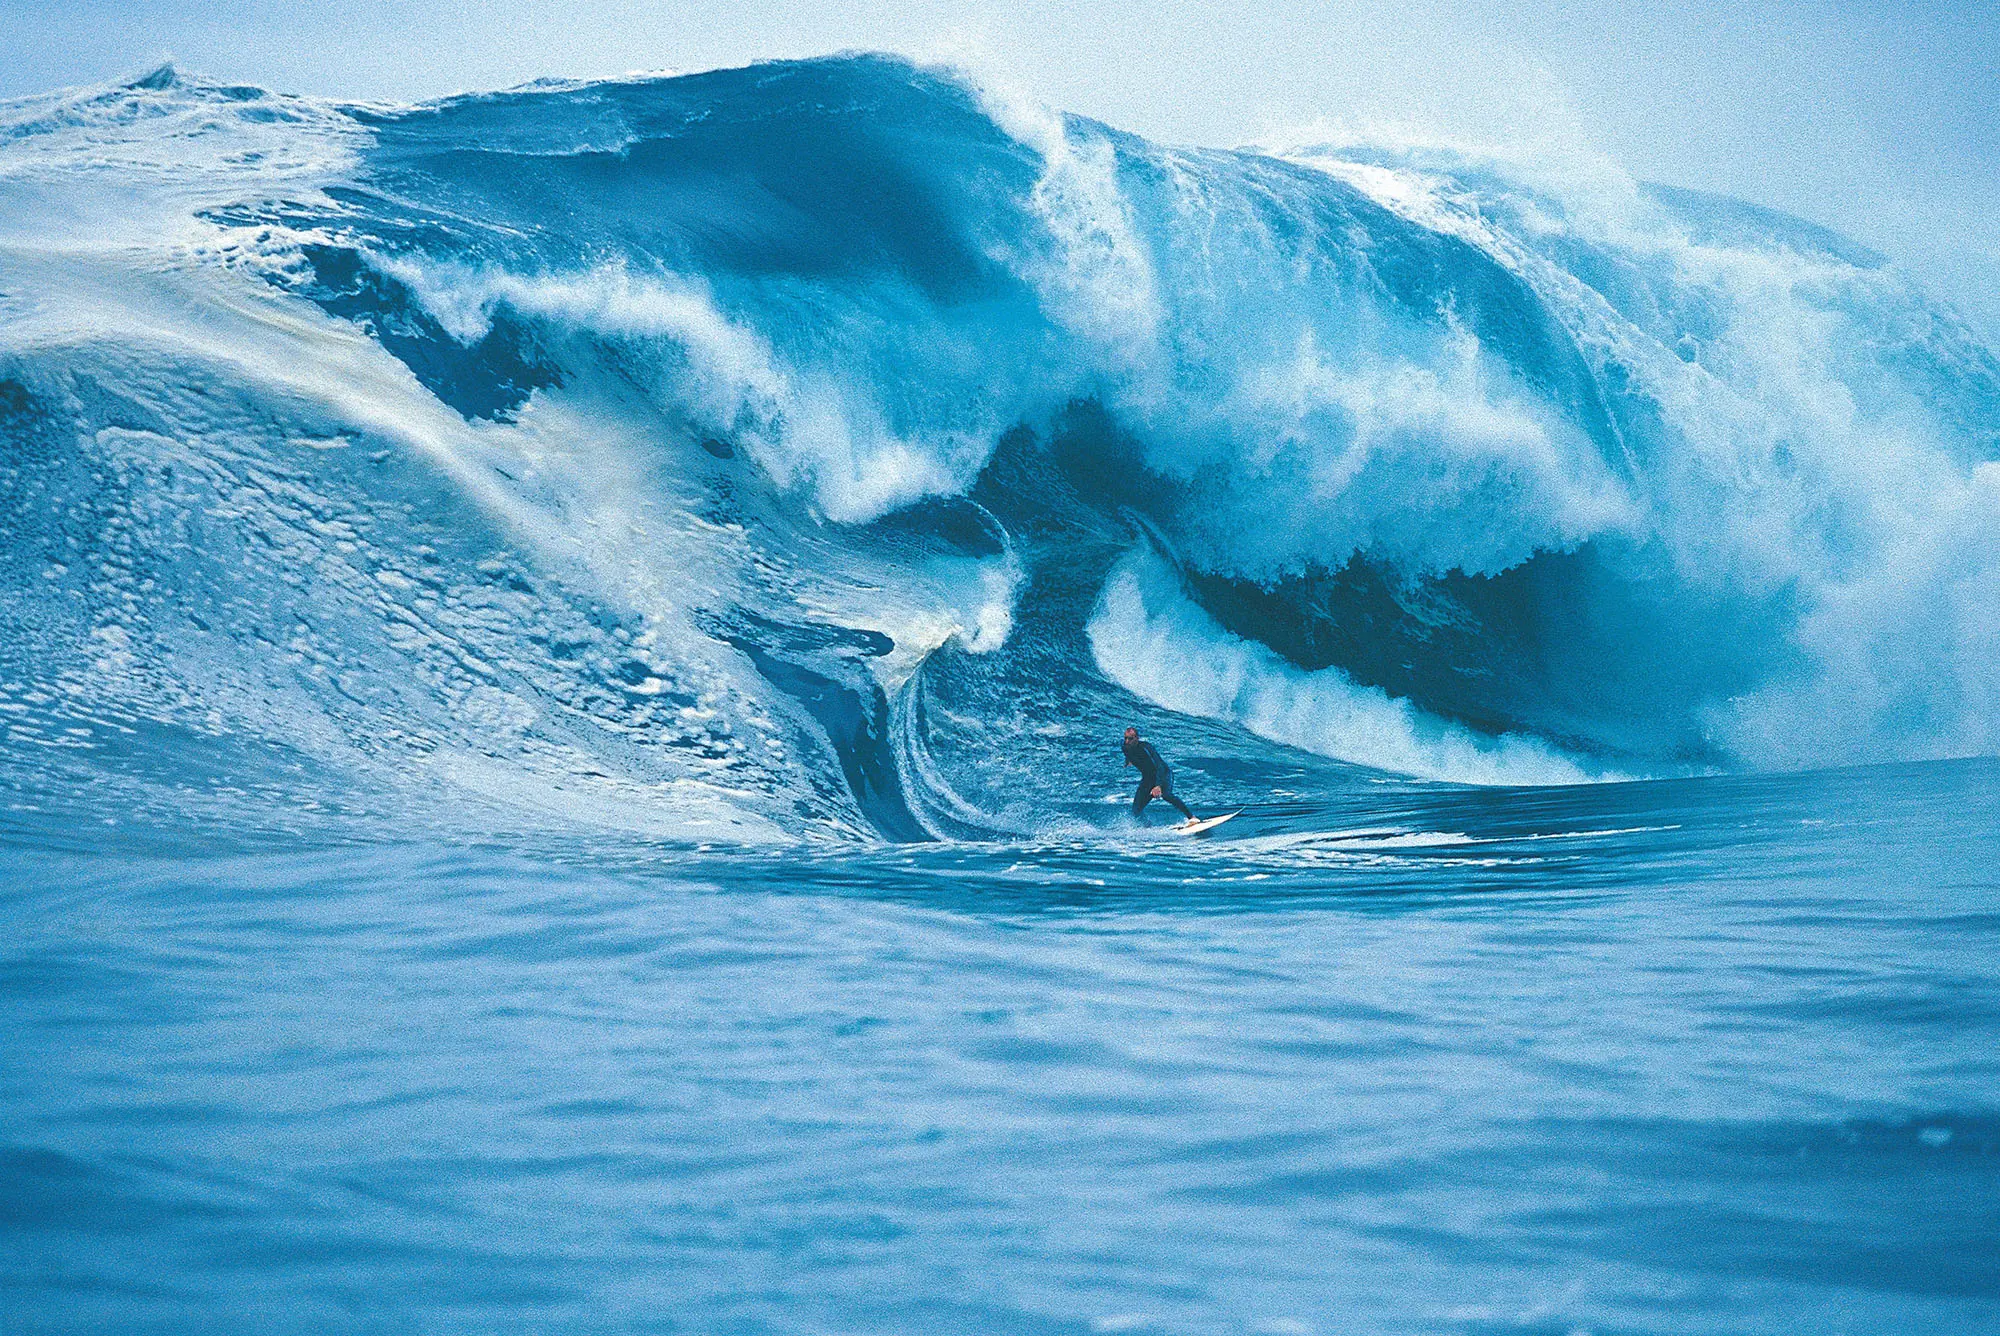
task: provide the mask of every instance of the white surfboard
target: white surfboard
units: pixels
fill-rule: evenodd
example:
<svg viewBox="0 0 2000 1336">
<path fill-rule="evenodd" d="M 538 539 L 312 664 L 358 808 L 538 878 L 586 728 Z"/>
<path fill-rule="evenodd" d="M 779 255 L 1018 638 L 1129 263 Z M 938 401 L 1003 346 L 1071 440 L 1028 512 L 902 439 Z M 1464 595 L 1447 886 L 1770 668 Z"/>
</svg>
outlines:
<svg viewBox="0 0 2000 1336">
<path fill-rule="evenodd" d="M 1169 828 L 1177 833 L 1191 835 L 1199 834 L 1213 829 L 1241 814 L 1241 808 L 1238 811 L 1215 817 L 1194 821 L 1185 821 Z"/>
</svg>

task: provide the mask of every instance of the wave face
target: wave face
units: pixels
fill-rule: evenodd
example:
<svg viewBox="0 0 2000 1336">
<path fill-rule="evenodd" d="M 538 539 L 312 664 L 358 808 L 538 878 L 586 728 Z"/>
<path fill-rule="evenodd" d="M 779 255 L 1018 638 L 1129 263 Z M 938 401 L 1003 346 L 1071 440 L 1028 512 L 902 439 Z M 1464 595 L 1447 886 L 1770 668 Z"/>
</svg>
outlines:
<svg viewBox="0 0 2000 1336">
<path fill-rule="evenodd" d="M 548 83 L 409 108 L 322 104 L 160 72 L 132 85 L 9 102 L 0 113 L 0 597 L 13 632 L 0 648 L 11 788 L 171 812 L 316 822 L 386 812 L 488 824 L 555 821 L 694 838 L 946 838 L 1104 819 L 1075 776 L 1115 772 L 1108 739 L 1135 718 L 1222 777 L 1277 765 L 1503 783 L 1994 753 L 2000 727 L 2000 360 L 1890 266 L 1833 234 L 1737 202 L 1644 185 L 1597 164 L 1521 163 L 1444 147 L 1345 143 L 1272 154 L 1165 148 L 886 58 L 854 57 L 620 83 Z"/>
</svg>

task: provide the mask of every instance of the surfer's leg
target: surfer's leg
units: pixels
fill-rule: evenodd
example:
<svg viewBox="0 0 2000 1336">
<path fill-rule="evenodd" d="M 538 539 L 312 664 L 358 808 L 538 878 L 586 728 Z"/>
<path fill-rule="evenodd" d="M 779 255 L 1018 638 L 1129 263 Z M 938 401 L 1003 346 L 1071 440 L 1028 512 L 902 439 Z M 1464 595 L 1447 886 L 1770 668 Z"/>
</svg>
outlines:
<svg viewBox="0 0 2000 1336">
<path fill-rule="evenodd" d="M 1151 784 L 1142 779 L 1135 793 L 1132 803 L 1132 814 L 1136 819 L 1151 800 Z"/>
<path fill-rule="evenodd" d="M 1192 821 L 1196 819 L 1194 813 L 1179 798 L 1171 787 L 1163 787 L 1161 795 L 1164 800 L 1180 812 L 1187 820 Z"/>
</svg>

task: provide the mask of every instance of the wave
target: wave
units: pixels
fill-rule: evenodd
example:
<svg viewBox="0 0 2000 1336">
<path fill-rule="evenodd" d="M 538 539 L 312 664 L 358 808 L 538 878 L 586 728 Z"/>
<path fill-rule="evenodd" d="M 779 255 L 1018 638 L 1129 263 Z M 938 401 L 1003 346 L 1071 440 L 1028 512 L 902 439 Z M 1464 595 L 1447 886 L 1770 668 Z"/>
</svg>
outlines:
<svg viewBox="0 0 2000 1336">
<path fill-rule="evenodd" d="M 12 785 L 229 807 L 254 771 L 289 812 L 412 812 L 601 827 L 669 838 L 961 838 L 1106 821 L 1120 773 L 1104 739 L 1137 718 L 1223 791 L 1303 766 L 1333 784 L 1373 767 L 1434 779 L 1496 784 L 1993 753 L 2000 744 L 2000 359 L 1890 265 L 1830 232 L 1733 201 L 1642 184 L 1617 171 L 1433 144 L 1342 142 L 1268 152 L 1172 148 L 1004 98 L 953 73 L 867 55 L 605 83 L 549 83 L 407 107 L 296 99 L 175 74 L 0 104 L 0 598 L 17 633 L 0 653 Z M 179 757 L 213 745 L 237 749 L 192 796 Z"/>
<path fill-rule="evenodd" d="M 1228 633 L 1183 592 L 1170 567 L 1148 554 L 1127 559 L 1111 576 L 1088 632 L 1098 667 L 1110 680 L 1179 712 L 1232 721 L 1260 736 L 1321 753 L 1342 755 L 1385 769 L 1419 777 L 1491 784 L 1571 784 L 1619 776 L 1589 769 L 1540 738 L 1516 733 L 1487 734 L 1426 713 L 1376 687 L 1363 687 L 1339 667 L 1304 671 L 1261 642 Z"/>
</svg>

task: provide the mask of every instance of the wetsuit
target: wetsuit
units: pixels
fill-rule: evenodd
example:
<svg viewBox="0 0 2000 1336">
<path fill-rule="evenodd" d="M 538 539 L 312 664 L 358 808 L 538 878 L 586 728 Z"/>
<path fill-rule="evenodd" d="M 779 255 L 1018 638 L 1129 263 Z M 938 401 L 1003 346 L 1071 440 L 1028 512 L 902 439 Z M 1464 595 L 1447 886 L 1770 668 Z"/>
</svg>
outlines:
<svg viewBox="0 0 2000 1336">
<path fill-rule="evenodd" d="M 1174 793 L 1171 769 L 1150 742 L 1140 740 L 1123 743 L 1123 753 L 1127 763 L 1138 768 L 1142 774 L 1132 802 L 1132 814 L 1137 817 L 1152 799 L 1152 790 L 1158 786 L 1162 800 L 1178 810 L 1190 821 L 1195 820 L 1193 812 Z"/>
</svg>

